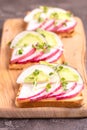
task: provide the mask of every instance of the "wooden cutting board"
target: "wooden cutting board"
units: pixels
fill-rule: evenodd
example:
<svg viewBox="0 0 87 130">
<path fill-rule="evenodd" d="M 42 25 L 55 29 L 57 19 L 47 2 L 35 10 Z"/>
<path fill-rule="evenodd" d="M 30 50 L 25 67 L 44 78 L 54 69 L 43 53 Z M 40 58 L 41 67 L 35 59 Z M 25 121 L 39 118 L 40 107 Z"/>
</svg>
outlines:
<svg viewBox="0 0 87 130">
<path fill-rule="evenodd" d="M 85 87 L 84 94 L 84 104 L 82 107 L 78 108 L 57 108 L 53 107 L 47 108 L 48 107 L 39 108 L 41 107 L 35 108 L 17 108 L 15 105 L 15 98 L 18 88 L 17 84 L 16 83 L 17 76 L 19 75 L 20 71 L 16 70 L 9 70 L 8 68 L 9 50 L 7 43 L 13 39 L 15 35 L 24 30 L 25 26 L 25 25 L 22 19 L 9 19 L 5 21 L 3 29 L 1 45 L 0 64 L 0 117 L 15 118 L 70 118 L 75 117 L 73 118 L 82 117 L 87 117 L 87 82 L 86 78 L 85 61 L 86 45 L 86 41 L 83 26 L 81 20 L 78 18 L 76 18 L 76 19 L 78 23 L 75 30 L 73 37 L 69 38 L 62 38 L 62 39 L 64 46 L 64 53 L 65 59 L 69 65 L 73 66 L 74 67 L 79 71 L 83 78 Z"/>
</svg>

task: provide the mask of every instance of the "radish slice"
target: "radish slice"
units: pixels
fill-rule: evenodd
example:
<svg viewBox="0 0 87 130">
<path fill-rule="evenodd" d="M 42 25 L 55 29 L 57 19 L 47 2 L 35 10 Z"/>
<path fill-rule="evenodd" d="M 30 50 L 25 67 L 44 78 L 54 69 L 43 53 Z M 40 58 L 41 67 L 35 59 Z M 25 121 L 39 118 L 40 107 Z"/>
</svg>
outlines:
<svg viewBox="0 0 87 130">
<path fill-rule="evenodd" d="M 64 94 L 64 95 L 57 96 L 56 98 L 57 100 L 68 99 L 73 98 L 79 94 L 80 94 L 80 93 L 84 88 L 85 87 L 81 84 L 77 84 L 77 85 L 73 90 L 69 92 Z"/>
<path fill-rule="evenodd" d="M 30 30 L 35 30 L 42 27 L 43 25 L 44 23 L 45 25 L 46 20 L 45 16 L 46 17 L 44 14 L 44 21 L 40 22 L 34 18 L 34 15 L 40 13 L 42 13 L 43 14 L 41 9 L 37 8 L 38 9 L 33 9 L 35 10 L 31 11 L 31 13 L 29 13 L 25 16 L 24 21 L 28 23 L 27 26 L 26 30 L 32 31 Z"/>
<path fill-rule="evenodd" d="M 31 97 L 30 100 L 31 101 L 36 101 L 41 100 L 46 98 L 46 91 L 45 91 L 39 95 Z"/>
<path fill-rule="evenodd" d="M 59 88 L 61 89 L 59 89 L 55 92 L 49 95 L 48 94 L 48 98 L 56 97 L 62 95 L 63 95 L 71 91 L 76 87 L 77 83 L 75 82 L 69 82 L 66 87 L 66 90 L 64 90 L 62 86 Z"/>
<path fill-rule="evenodd" d="M 60 33 L 66 32 L 71 30 L 76 26 L 77 22 L 73 19 L 70 21 L 65 22 L 65 25 L 57 29 L 57 32 Z"/>
<path fill-rule="evenodd" d="M 41 95 L 45 90 L 46 89 L 42 87 L 42 84 L 38 84 L 38 86 L 34 88 L 33 85 L 34 84 L 23 84 L 22 88 L 21 88 L 19 96 L 16 98 L 22 100 L 32 98 L 35 96 Z M 43 86 L 47 85 L 45 84 L 47 83 L 43 84 Z"/>
<path fill-rule="evenodd" d="M 49 20 L 42 25 L 41 29 L 45 29 L 46 30 L 50 27 L 55 23 L 55 20 L 51 19 L 53 20 Z"/>
<path fill-rule="evenodd" d="M 58 20 L 55 26 L 55 24 L 54 24 L 48 28 L 47 29 L 48 31 L 57 32 L 58 29 L 62 27 L 62 25 L 67 21 L 65 20 Z"/>
<path fill-rule="evenodd" d="M 48 59 L 54 56 L 55 54 L 59 52 L 59 49 L 51 49 L 50 52 L 46 53 L 45 53 L 41 56 L 35 59 L 36 62 L 39 61 Z"/>
<path fill-rule="evenodd" d="M 50 63 L 55 62 L 60 58 L 63 53 L 63 50 L 59 50 L 58 53 L 57 53 L 52 57 L 45 60 L 45 61 Z"/>
<path fill-rule="evenodd" d="M 33 100 L 37 100 L 41 98 L 41 99 L 46 96 L 48 95 L 46 94 L 50 94 L 56 91 L 57 91 L 60 86 L 60 85 L 57 86 L 57 84 L 55 83 L 51 83 L 52 87 L 50 91 L 48 92 L 46 92 L 46 88 L 44 87 L 48 84 L 46 83 L 42 83 L 44 84 L 38 84 L 37 86 L 33 86 L 33 84 L 23 84 L 22 88 L 21 88 L 19 96 L 16 98 L 19 100 L 23 100 L 28 99 Z M 56 84 L 57 87 L 54 87 Z"/>
<path fill-rule="evenodd" d="M 43 25 L 43 23 L 39 23 L 35 21 L 30 22 L 27 26 L 27 29 L 25 30 L 33 31 L 31 30 L 35 30 L 39 28 Z"/>
<path fill-rule="evenodd" d="M 44 21 L 39 23 L 39 22 L 33 20 L 28 23 L 27 26 L 26 30 L 30 31 L 34 30 L 32 31 L 39 29 L 37 28 L 42 28 L 42 25 L 43 27 L 45 23 L 46 25 L 47 20 L 48 19 L 44 20 Z"/>
<path fill-rule="evenodd" d="M 41 100 L 48 97 L 48 95 L 50 95 L 55 92 L 59 89 L 60 89 L 60 84 L 59 84 L 55 83 L 57 84 L 53 84 L 51 85 L 51 89 L 49 89 L 48 93 L 46 90 L 42 93 L 41 94 L 30 98 L 31 101 L 34 101 Z"/>
<path fill-rule="evenodd" d="M 9 62 L 14 63 L 18 62 L 18 61 L 23 59 L 31 55 L 35 52 L 35 49 L 29 46 L 25 48 L 22 48 L 23 52 L 22 54 L 17 54 L 20 52 L 18 51 L 22 49 L 20 48 L 16 48 L 14 49 L 12 54 L 11 61 Z"/>
<path fill-rule="evenodd" d="M 54 73 L 54 71 L 51 67 L 50 67 L 46 65 L 39 64 L 31 66 L 30 67 L 23 71 L 20 75 L 17 80 L 17 83 L 24 83 L 24 79 L 31 74 L 37 69 L 44 72 L 45 74 L 49 76 L 49 73 Z M 52 77 L 50 77 L 50 82 L 52 79 L 52 82 L 57 82 L 55 81 L 59 82 L 59 77 L 57 73 L 55 73 L 56 74 Z"/>
<path fill-rule="evenodd" d="M 34 61 L 39 57 L 43 55 L 43 52 L 39 52 L 35 51 L 36 52 L 31 55 L 23 59 L 18 61 L 18 63 L 20 63 L 24 64 L 25 63 Z"/>
</svg>

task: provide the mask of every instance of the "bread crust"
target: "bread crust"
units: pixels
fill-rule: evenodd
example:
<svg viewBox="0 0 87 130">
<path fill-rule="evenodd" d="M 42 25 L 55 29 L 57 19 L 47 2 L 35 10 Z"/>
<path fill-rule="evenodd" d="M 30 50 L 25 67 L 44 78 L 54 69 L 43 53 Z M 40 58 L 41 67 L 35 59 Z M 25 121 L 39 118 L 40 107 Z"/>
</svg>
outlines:
<svg viewBox="0 0 87 130">
<path fill-rule="evenodd" d="M 76 107 L 74 108 L 78 107 L 81 107 L 83 104 L 83 97 L 81 93 L 80 95 L 79 95 L 74 98 L 66 100 L 61 100 L 49 99 L 45 99 L 37 101 L 30 101 L 29 99 L 21 100 L 16 97 L 15 104 L 17 107 L 25 108 L 36 107 L 62 107 L 73 108 Z"/>
<path fill-rule="evenodd" d="M 14 63 L 10 63 L 10 59 L 9 61 L 9 69 L 20 70 L 28 67 L 32 65 L 37 64 L 37 62 L 28 62 L 23 64 L 22 62 L 22 64 Z M 62 54 L 58 61 L 54 62 L 56 64 L 63 64 L 65 61 L 64 54 Z M 10 57 L 11 59 L 12 51 L 12 50 L 10 51 L 11 55 L 10 53 Z"/>
<path fill-rule="evenodd" d="M 84 104 L 83 99 L 83 93 L 82 92 L 73 98 L 69 99 L 57 100 L 53 98 L 50 98 L 49 100 L 49 98 L 36 101 L 29 101 L 31 100 L 27 98 L 25 99 L 19 99 L 18 97 L 20 93 L 22 86 L 23 85 L 20 85 L 18 91 L 15 101 L 15 105 L 18 107 L 24 108 L 39 107 L 62 107 L 73 108 L 80 107 Z"/>
</svg>

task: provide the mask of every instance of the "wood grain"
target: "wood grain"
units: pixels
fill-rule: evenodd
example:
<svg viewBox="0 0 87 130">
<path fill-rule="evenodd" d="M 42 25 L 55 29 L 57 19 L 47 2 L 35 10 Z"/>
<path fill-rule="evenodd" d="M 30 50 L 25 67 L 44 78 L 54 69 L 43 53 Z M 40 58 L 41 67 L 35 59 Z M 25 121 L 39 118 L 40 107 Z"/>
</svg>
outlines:
<svg viewBox="0 0 87 130">
<path fill-rule="evenodd" d="M 0 117 L 4 117 L 11 118 L 11 117 L 16 118 L 55 118 L 62 118 L 83 117 L 87 117 L 87 87 L 86 73 L 85 66 L 85 61 L 86 45 L 85 36 L 83 26 L 81 20 L 78 18 L 76 18 L 78 23 L 76 27 L 75 32 L 73 36 L 73 39 L 72 37 L 68 38 L 62 38 L 62 40 L 64 44 L 64 55 L 66 60 L 68 64 L 76 68 L 79 72 L 83 78 L 85 87 L 84 94 L 84 104 L 82 107 L 78 108 L 54 108 L 50 107 L 50 108 L 45 107 L 41 108 L 40 107 L 36 108 L 17 108 L 15 105 L 15 98 L 18 88 L 17 84 L 16 83 L 17 76 L 19 75 L 21 71 L 15 70 L 10 70 L 8 69 L 9 59 L 9 53 L 8 44 L 6 44 L 14 38 L 14 36 L 15 36 L 25 28 L 25 25 L 22 19 L 10 19 L 6 20 L 4 24 L 2 38 L 1 47 L 1 51 L 0 60 L 1 58 L 0 65 Z"/>
</svg>

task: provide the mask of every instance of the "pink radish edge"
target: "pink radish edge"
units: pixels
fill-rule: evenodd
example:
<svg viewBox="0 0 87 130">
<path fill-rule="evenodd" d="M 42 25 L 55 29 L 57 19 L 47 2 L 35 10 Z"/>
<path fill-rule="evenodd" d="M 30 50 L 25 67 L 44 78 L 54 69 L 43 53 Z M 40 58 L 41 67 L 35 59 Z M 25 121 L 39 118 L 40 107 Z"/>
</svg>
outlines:
<svg viewBox="0 0 87 130">
<path fill-rule="evenodd" d="M 84 85 L 80 84 L 80 88 L 79 91 L 76 92 L 75 90 L 76 86 L 72 91 L 73 92 L 75 92 L 73 94 L 69 93 L 63 94 L 65 95 L 57 96 L 56 99 L 59 100 L 66 99 L 70 98 L 68 99 L 73 98 L 76 96 L 84 89 Z M 77 87 L 79 85 L 78 83 Z M 71 91 L 70 91 L 70 92 L 71 92 Z"/>
<path fill-rule="evenodd" d="M 60 87 L 60 83 L 59 86 L 52 91 L 50 92 L 48 92 L 48 95 L 45 88 L 45 93 L 40 93 L 42 94 L 44 95 L 35 96 L 37 97 L 30 98 L 30 101 L 36 101 L 44 99 L 46 99 L 48 96 L 49 95 L 53 93 L 59 89 L 60 89 L 61 85 Z"/>
<path fill-rule="evenodd" d="M 33 50 L 32 48 L 29 52 L 22 56 L 17 58 L 10 61 L 10 63 L 15 63 L 19 60 L 21 60 L 28 56 L 32 55 L 32 54 L 37 50 L 33 48 Z"/>
<path fill-rule="evenodd" d="M 57 94 L 53 93 L 53 94 L 48 96 L 48 98 L 50 98 L 60 96 L 65 94 L 71 91 L 76 87 L 77 83 L 75 81 L 73 85 L 70 89 L 69 89 L 65 91 L 61 92 L 60 92 Z M 60 90 L 62 87 L 61 85 Z"/>
<path fill-rule="evenodd" d="M 77 24 L 77 22 L 75 21 L 72 26 L 69 27 L 67 24 L 67 27 L 62 27 L 57 30 L 58 33 L 61 33 L 71 31 L 73 28 L 74 30 L 74 28 Z"/>
<path fill-rule="evenodd" d="M 23 59 L 21 62 L 21 60 L 17 62 L 20 64 L 24 64 L 28 62 L 34 62 L 35 59 L 43 55 L 43 52 L 40 52 L 39 54 L 34 57 L 27 60 Z"/>
<path fill-rule="evenodd" d="M 59 52 L 59 49 L 55 50 L 55 51 L 51 53 L 50 52 L 48 56 L 44 56 L 44 54 L 40 57 L 37 58 L 33 61 L 39 62 L 41 60 L 45 60 L 50 58 L 55 55 L 55 54 Z M 46 55 L 46 54 L 45 53 L 45 55 Z"/>
</svg>

